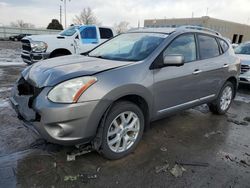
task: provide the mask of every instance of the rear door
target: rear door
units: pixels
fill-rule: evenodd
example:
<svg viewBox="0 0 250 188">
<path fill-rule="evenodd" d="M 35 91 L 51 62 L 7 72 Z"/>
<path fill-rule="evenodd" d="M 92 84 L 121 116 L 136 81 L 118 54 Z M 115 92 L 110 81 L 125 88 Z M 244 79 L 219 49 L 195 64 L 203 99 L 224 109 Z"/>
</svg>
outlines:
<svg viewBox="0 0 250 188">
<path fill-rule="evenodd" d="M 101 43 L 113 37 L 114 35 L 113 36 L 113 31 L 109 28 L 105 28 L 101 27 L 99 28 L 100 38 L 100 43 Z"/>
<path fill-rule="evenodd" d="M 226 78 L 227 74 L 228 73 L 225 74 L 228 68 L 227 57 L 222 55 L 223 51 L 220 47 L 218 39 L 212 36 L 203 34 L 198 34 L 197 36 L 198 42 L 200 59 L 199 68 L 201 72 L 200 73 L 200 79 L 203 81 L 201 89 L 200 87 L 201 92 L 205 95 L 215 95 L 217 94 Z"/>
</svg>

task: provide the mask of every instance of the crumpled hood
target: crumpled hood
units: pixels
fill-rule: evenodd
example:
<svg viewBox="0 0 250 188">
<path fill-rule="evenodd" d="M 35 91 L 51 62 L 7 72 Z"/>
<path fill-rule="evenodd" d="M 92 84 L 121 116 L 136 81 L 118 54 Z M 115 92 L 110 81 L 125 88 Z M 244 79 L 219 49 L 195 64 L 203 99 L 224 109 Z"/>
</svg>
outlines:
<svg viewBox="0 0 250 188">
<path fill-rule="evenodd" d="M 64 56 L 56 58 L 46 60 L 36 63 L 31 66 L 26 68 L 22 73 L 23 78 L 36 87 L 41 88 L 47 86 L 53 86 L 63 81 L 77 77 L 89 75 L 93 75 L 97 73 L 112 69 L 131 64 L 133 62 L 117 61 L 108 60 L 97 58 L 78 55 L 72 55 L 68 56 Z"/>
<path fill-rule="evenodd" d="M 240 54 L 236 54 L 238 58 L 239 57 L 241 61 L 241 64 L 246 65 L 250 65 L 250 55 Z"/>
</svg>

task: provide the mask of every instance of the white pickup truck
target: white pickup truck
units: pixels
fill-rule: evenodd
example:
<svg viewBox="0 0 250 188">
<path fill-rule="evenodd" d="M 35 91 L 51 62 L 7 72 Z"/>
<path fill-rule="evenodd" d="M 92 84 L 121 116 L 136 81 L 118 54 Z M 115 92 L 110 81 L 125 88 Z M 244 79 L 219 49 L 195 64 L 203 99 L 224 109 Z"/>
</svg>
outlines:
<svg viewBox="0 0 250 188">
<path fill-rule="evenodd" d="M 28 64 L 32 64 L 38 61 L 49 58 L 73 54 L 78 54 L 86 52 L 92 49 L 103 42 L 110 38 L 111 38 L 115 35 L 113 30 L 111 28 L 103 27 L 99 27 L 92 25 L 76 25 L 68 28 L 57 35 L 34 35 L 25 37 L 21 40 L 22 44 L 22 53 L 21 55 L 24 62 Z"/>
</svg>

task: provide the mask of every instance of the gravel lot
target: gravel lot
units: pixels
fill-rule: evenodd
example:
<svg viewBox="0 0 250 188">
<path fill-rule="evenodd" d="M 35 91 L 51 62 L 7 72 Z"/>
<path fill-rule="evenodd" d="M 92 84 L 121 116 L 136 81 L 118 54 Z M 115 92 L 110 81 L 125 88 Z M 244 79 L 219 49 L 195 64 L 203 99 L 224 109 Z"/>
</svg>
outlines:
<svg viewBox="0 0 250 188">
<path fill-rule="evenodd" d="M 72 147 L 64 147 L 47 143 L 30 128 L 17 119 L 16 115 L 8 103 L 8 99 L 12 85 L 26 65 L 21 62 L 20 55 L 20 42 L 0 42 L 0 139 L 0 187 L 98 187 L 218 187 L 249 187 L 250 183 L 250 86 L 241 86 L 229 112 L 224 116 L 217 116 L 210 113 L 206 105 L 191 109 L 151 124 L 151 128 L 144 135 L 143 139 L 134 153 L 127 157 L 116 161 L 110 161 L 103 158 L 95 152 L 80 156 L 74 161 L 70 162 L 66 161 L 66 153 L 72 150 Z M 171 172 L 176 162 L 185 163 L 179 170 L 184 172 L 180 177 L 175 177 Z"/>
</svg>

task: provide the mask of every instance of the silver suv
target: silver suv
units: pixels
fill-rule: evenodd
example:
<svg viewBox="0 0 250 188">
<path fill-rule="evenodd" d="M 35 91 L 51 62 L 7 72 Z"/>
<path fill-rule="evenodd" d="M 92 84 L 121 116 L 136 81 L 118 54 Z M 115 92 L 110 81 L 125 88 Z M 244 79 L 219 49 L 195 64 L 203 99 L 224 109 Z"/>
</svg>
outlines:
<svg viewBox="0 0 250 188">
<path fill-rule="evenodd" d="M 240 62 L 229 43 L 219 34 L 207 29 L 188 26 L 179 28 L 161 28 L 153 29 L 148 28 L 135 30 L 117 36 L 106 42 L 89 52 L 82 55 L 65 56 L 43 61 L 28 67 L 23 71 L 12 91 L 11 101 L 20 118 L 31 123 L 40 134 L 48 141 L 64 145 L 75 145 L 87 143 L 108 159 L 118 159 L 130 153 L 134 150 L 141 139 L 144 131 L 149 125 L 153 121 L 195 106 L 207 103 L 211 111 L 216 114 L 223 114 L 227 112 L 237 89 L 240 70 Z"/>
</svg>

